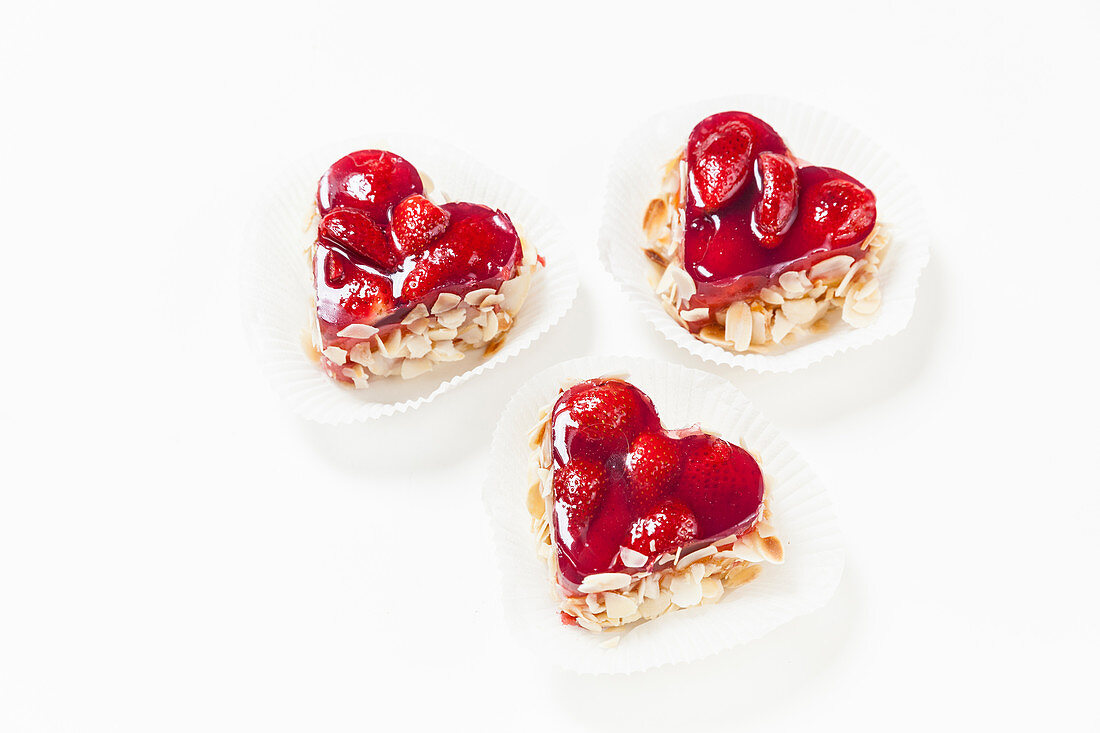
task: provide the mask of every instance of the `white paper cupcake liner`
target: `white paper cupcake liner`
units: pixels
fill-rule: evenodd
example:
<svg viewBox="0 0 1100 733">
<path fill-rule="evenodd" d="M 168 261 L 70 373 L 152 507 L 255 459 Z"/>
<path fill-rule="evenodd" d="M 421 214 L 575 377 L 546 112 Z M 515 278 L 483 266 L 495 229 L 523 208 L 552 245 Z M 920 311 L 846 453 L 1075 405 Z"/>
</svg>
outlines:
<svg viewBox="0 0 1100 733">
<path fill-rule="evenodd" d="M 267 374 L 276 390 L 300 416 L 323 423 L 343 423 L 380 417 L 416 408 L 519 353 L 558 322 L 575 300 L 578 284 L 575 260 L 556 217 L 527 193 L 454 148 L 431 139 L 405 134 L 388 134 L 344 141 L 325 146 L 288 168 L 262 202 L 256 214 L 243 253 L 241 285 L 245 324 L 259 357 L 255 371 Z M 509 215 L 523 238 L 533 244 L 547 265 L 536 272 L 530 292 L 501 348 L 488 359 L 472 349 L 462 361 L 441 364 L 424 375 L 405 381 L 398 376 L 372 379 L 368 388 L 356 390 L 333 381 L 307 355 L 303 339 L 313 317 L 310 265 L 304 254 L 314 238 L 316 222 L 309 223 L 318 179 L 333 162 L 351 151 L 372 148 L 388 149 L 408 159 L 451 200 L 468 201 L 498 208 Z"/>
<path fill-rule="evenodd" d="M 563 362 L 536 375 L 518 391 L 506 407 L 494 432 L 489 465 L 495 469 L 484 488 L 484 497 L 494 535 L 503 584 L 504 611 L 516 634 L 542 658 L 583 673 L 629 673 L 666 664 L 698 659 L 760 637 L 784 623 L 821 607 L 834 594 L 843 570 L 844 559 L 838 523 L 828 493 L 807 464 L 734 386 L 715 375 L 649 359 L 599 356 Z M 555 402 L 562 385 L 607 374 L 623 375 L 651 397 L 666 429 L 698 425 L 732 442 L 742 442 L 760 457 L 765 471 L 772 476 L 772 523 L 785 547 L 786 561 L 779 565 L 765 564 L 758 578 L 730 591 L 717 604 L 675 611 L 628 630 L 613 649 L 600 647 L 613 633 L 593 633 L 560 623 L 559 605 L 553 596 L 544 562 L 538 558 L 526 502 L 529 458 L 528 432 L 535 423 L 540 409 Z"/>
<path fill-rule="evenodd" d="M 818 109 L 786 99 L 766 96 L 738 95 L 702 102 L 660 113 L 637 130 L 619 148 L 612 164 L 599 243 L 601 260 L 641 315 L 672 342 L 706 361 L 764 372 L 787 372 L 806 367 L 830 355 L 864 346 L 901 331 L 908 323 L 913 312 L 919 276 L 928 259 L 930 238 L 919 193 L 897 163 L 881 148 L 849 124 Z M 683 147 L 693 126 L 712 113 L 731 110 L 746 111 L 759 116 L 775 128 L 798 157 L 816 165 L 840 168 L 868 186 L 877 196 L 879 221 L 891 227 L 892 243 L 879 273 L 882 302 L 874 322 L 858 329 L 841 322 L 820 336 L 805 338 L 792 347 L 768 354 L 733 353 L 695 338 L 667 314 L 647 280 L 647 266 L 641 250 L 646 241 L 641 225 L 646 207 L 659 191 L 663 167 Z"/>
</svg>

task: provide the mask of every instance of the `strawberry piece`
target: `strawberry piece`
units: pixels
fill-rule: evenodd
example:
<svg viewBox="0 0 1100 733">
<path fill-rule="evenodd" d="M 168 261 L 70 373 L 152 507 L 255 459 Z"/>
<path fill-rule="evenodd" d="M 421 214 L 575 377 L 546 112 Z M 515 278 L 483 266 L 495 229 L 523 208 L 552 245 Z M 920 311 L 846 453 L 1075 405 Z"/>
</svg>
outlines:
<svg viewBox="0 0 1100 733">
<path fill-rule="evenodd" d="M 675 492 L 701 517 L 722 516 L 721 524 L 712 524 L 704 519 L 701 530 L 704 535 L 720 532 L 735 534 L 755 522 L 763 499 L 763 476 L 758 464 L 748 452 L 713 435 L 699 434 L 685 437 L 680 442 L 683 464 Z"/>
<path fill-rule="evenodd" d="M 383 150 L 362 150 L 346 155 L 331 166 L 319 181 L 317 195 L 317 205 L 322 216 L 337 207 L 352 208 L 363 212 L 381 226 L 389 224 L 392 207 L 407 196 L 423 193 L 423 184 L 415 167 L 401 156 Z"/>
<path fill-rule="evenodd" d="M 807 222 L 806 229 L 837 248 L 860 241 L 868 235 L 875 222 L 877 212 L 875 198 L 869 189 L 850 179 L 831 179 L 812 189 L 806 191 L 803 201 Z"/>
<path fill-rule="evenodd" d="M 629 483 L 629 493 L 632 504 L 636 507 L 644 509 L 652 505 L 674 481 L 680 470 L 680 454 L 676 442 L 663 433 L 657 432 L 648 432 L 640 435 L 635 439 L 626 455 L 624 462 L 625 473 Z"/>
<path fill-rule="evenodd" d="M 411 302 L 425 297 L 434 291 L 453 286 L 471 286 L 494 275 L 506 280 L 510 275 L 510 268 L 520 251 L 519 239 L 509 219 L 502 213 L 480 206 L 469 204 L 447 204 L 445 212 L 451 215 L 452 223 L 442 236 L 421 253 L 403 283 L 401 297 Z"/>
<path fill-rule="evenodd" d="M 690 148 L 689 155 L 692 188 L 702 203 L 704 211 L 710 212 L 718 209 L 738 192 L 747 180 L 750 169 L 750 160 L 753 144 L 753 130 L 742 120 L 732 119 L 723 123 Z"/>
<path fill-rule="evenodd" d="M 450 216 L 448 212 L 437 206 L 422 195 L 414 195 L 403 200 L 394 207 L 391 230 L 398 252 L 404 257 L 413 256 L 424 250 L 432 242 L 446 231 Z"/>
<path fill-rule="evenodd" d="M 684 503 L 674 500 L 666 500 L 649 513 L 633 522 L 625 546 L 635 551 L 652 558 L 662 553 L 672 552 L 678 547 L 682 547 L 697 537 L 699 533 L 699 526 L 694 514 Z"/>
<path fill-rule="evenodd" d="M 337 333 L 352 322 L 369 324 L 391 313 L 396 305 L 392 292 L 392 285 L 388 279 L 352 261 L 349 256 L 320 240 L 316 245 L 315 262 L 315 277 L 317 300 L 317 311 L 320 328 L 325 339 L 335 338 Z"/>
<path fill-rule="evenodd" d="M 582 526 L 588 523 L 597 509 L 605 491 L 606 472 L 602 463 L 582 458 L 575 458 L 554 473 L 552 484 L 555 502 L 563 506 L 567 510 L 569 523 L 573 526 Z"/>
<path fill-rule="evenodd" d="M 752 226 L 762 245 L 769 248 L 776 247 L 794 220 L 798 198 L 798 176 L 796 164 L 788 156 L 765 152 L 756 159 L 756 177 L 759 190 L 754 203 L 752 218 Z"/>
<path fill-rule="evenodd" d="M 340 299 L 340 303 L 344 310 L 353 317 L 352 321 L 358 323 L 369 323 L 392 312 L 395 306 L 391 284 L 387 278 L 358 269 L 345 285 L 346 292 Z"/>
<path fill-rule="evenodd" d="M 324 281 L 330 287 L 336 288 L 342 285 L 345 277 L 344 258 L 330 250 L 325 254 L 324 263 Z"/>
<path fill-rule="evenodd" d="M 634 387 L 618 380 L 594 380 L 575 387 L 559 401 L 554 418 L 563 413 L 568 413 L 568 425 L 561 441 L 554 439 L 555 449 L 563 444 L 570 455 L 603 460 L 613 451 L 626 452 L 637 434 L 660 426 L 651 402 Z"/>
<path fill-rule="evenodd" d="M 324 216 L 319 226 L 319 236 L 322 240 L 343 247 L 361 256 L 369 264 L 384 272 L 395 270 L 398 263 L 396 255 L 383 230 L 367 215 L 354 209 L 338 208 L 332 210 Z"/>
</svg>

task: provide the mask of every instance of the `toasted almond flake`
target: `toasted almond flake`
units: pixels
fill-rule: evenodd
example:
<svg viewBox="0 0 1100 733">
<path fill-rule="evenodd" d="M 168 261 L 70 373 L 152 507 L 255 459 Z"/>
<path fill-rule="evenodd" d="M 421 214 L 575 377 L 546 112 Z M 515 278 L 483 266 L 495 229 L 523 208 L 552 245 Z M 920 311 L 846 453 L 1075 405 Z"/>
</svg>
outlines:
<svg viewBox="0 0 1100 733">
<path fill-rule="evenodd" d="M 495 313 L 490 311 L 482 314 L 485 318 L 485 322 L 483 325 L 483 339 L 486 341 L 490 341 L 497 335 L 499 328 L 499 321 Z"/>
<path fill-rule="evenodd" d="M 795 325 L 801 325 L 806 324 L 814 320 L 818 314 L 819 310 L 819 304 L 814 300 L 807 298 L 795 300 L 786 300 L 781 308 L 784 316 Z"/>
<path fill-rule="evenodd" d="M 668 266 L 669 262 L 668 258 L 663 253 L 653 249 L 644 249 L 643 252 L 648 259 L 660 268 L 664 268 Z"/>
<path fill-rule="evenodd" d="M 372 354 L 369 341 L 357 343 L 350 351 L 349 356 L 351 361 L 364 366 L 369 366 L 372 358 Z"/>
<path fill-rule="evenodd" d="M 348 352 L 341 348 L 333 345 L 324 349 L 321 353 L 334 364 L 338 365 L 342 365 L 346 363 Z"/>
<path fill-rule="evenodd" d="M 605 610 L 608 617 L 623 619 L 636 613 L 639 605 L 632 599 L 626 596 L 616 593 L 609 593 L 603 595 Z"/>
<path fill-rule="evenodd" d="M 407 358 L 402 361 L 400 372 L 402 379 L 410 379 L 425 373 L 431 369 L 432 363 L 429 359 L 423 358 Z"/>
<path fill-rule="evenodd" d="M 407 325 L 407 329 L 413 334 L 418 335 L 422 335 L 426 333 L 429 328 L 429 318 L 420 318 Z"/>
<path fill-rule="evenodd" d="M 877 294 L 878 292 L 878 280 L 873 278 L 872 279 L 863 284 L 853 295 L 857 301 L 865 300 Z"/>
<path fill-rule="evenodd" d="M 711 600 L 719 598 L 724 594 L 724 587 L 722 583 L 719 579 L 712 577 L 707 577 L 702 580 L 700 584 L 702 596 L 704 600 Z"/>
<path fill-rule="evenodd" d="M 769 287 L 761 288 L 760 297 L 765 303 L 772 305 L 782 305 L 784 298 L 779 292 Z"/>
<path fill-rule="evenodd" d="M 774 317 L 772 328 L 772 339 L 777 343 L 781 342 L 793 330 L 794 326 L 781 312 L 777 312 Z"/>
<path fill-rule="evenodd" d="M 426 318 L 429 314 L 427 307 L 423 303 L 419 303 L 407 314 L 401 322 L 404 325 L 408 325 L 420 319 Z"/>
<path fill-rule="evenodd" d="M 478 307 L 481 310 L 485 310 L 493 308 L 498 305 L 502 304 L 505 298 L 499 293 L 495 292 L 482 300 Z"/>
<path fill-rule="evenodd" d="M 874 314 L 878 309 L 881 303 L 881 295 L 876 289 L 871 295 L 865 298 L 857 298 L 853 306 L 854 311 L 862 315 L 869 316 Z"/>
<path fill-rule="evenodd" d="M 436 318 L 438 325 L 445 328 L 458 328 L 465 322 L 467 315 L 466 307 L 456 307 L 452 309 L 437 315 Z"/>
<path fill-rule="evenodd" d="M 618 590 L 627 587 L 631 580 L 631 575 L 624 573 L 619 573 L 611 572 L 587 575 L 578 588 L 579 593 L 594 593 Z"/>
<path fill-rule="evenodd" d="M 854 327 L 862 327 L 870 324 L 873 319 L 873 313 L 868 314 L 859 312 L 856 307 L 859 302 L 850 297 L 844 300 L 842 311 L 842 318 L 845 322 Z"/>
<path fill-rule="evenodd" d="M 681 570 L 697 561 L 714 555 L 717 551 L 716 547 L 711 545 L 692 552 L 680 558 L 676 565 L 676 570 Z"/>
<path fill-rule="evenodd" d="M 614 635 L 599 643 L 600 648 L 609 649 L 617 647 L 621 638 L 621 635 Z"/>
<path fill-rule="evenodd" d="M 752 310 L 752 322 L 751 343 L 755 345 L 764 345 L 767 341 L 767 331 L 768 325 L 771 319 L 771 311 L 762 311 Z"/>
<path fill-rule="evenodd" d="M 360 339 L 368 339 L 378 333 L 378 329 L 367 324 L 353 323 L 338 332 L 337 337 Z"/>
<path fill-rule="evenodd" d="M 748 304 L 742 301 L 732 304 L 727 311 L 725 325 L 724 337 L 726 341 L 731 343 L 736 351 L 746 351 L 751 343 L 752 329 L 752 314 Z"/>
<path fill-rule="evenodd" d="M 644 566 L 648 561 L 648 556 L 627 547 L 620 548 L 620 558 L 625 566 L 631 568 L 639 568 Z"/>
<path fill-rule="evenodd" d="M 649 241 L 653 241 L 659 238 L 668 227 L 668 206 L 663 198 L 657 198 L 650 201 L 645 212 L 643 222 L 643 228 Z"/>
<path fill-rule="evenodd" d="M 759 553 L 763 559 L 769 562 L 778 564 L 783 562 L 784 558 L 784 550 L 782 542 L 776 537 L 773 536 L 765 538 L 757 536 L 753 542 L 755 548 Z"/>
<path fill-rule="evenodd" d="M 432 328 L 427 331 L 427 338 L 433 341 L 449 341 L 457 337 L 457 330 L 452 328 Z"/>
<path fill-rule="evenodd" d="M 680 311 L 680 315 L 686 322 L 696 322 L 704 320 L 710 317 L 710 309 L 704 307 L 688 310 Z"/>
<path fill-rule="evenodd" d="M 862 269 L 865 263 L 861 260 L 853 264 L 837 286 L 835 293 L 837 297 L 844 297 L 847 293 L 848 288 L 856 276 Z"/>
<path fill-rule="evenodd" d="M 674 290 L 680 300 L 688 300 L 696 293 L 696 287 L 694 282 L 688 273 L 678 265 L 674 264 L 667 267 L 658 286 L 658 292 Z"/>
<path fill-rule="evenodd" d="M 436 315 L 452 310 L 463 301 L 461 297 L 452 293 L 441 293 L 434 304 L 431 309 L 431 314 Z"/>
<path fill-rule="evenodd" d="M 533 269 L 526 269 L 515 277 L 503 283 L 500 288 L 500 293 L 503 297 L 502 306 L 504 310 L 513 315 L 517 313 L 526 298 L 533 279 Z"/>
<path fill-rule="evenodd" d="M 426 334 L 411 335 L 405 339 L 404 343 L 409 352 L 409 356 L 414 359 L 419 359 L 427 354 L 432 348 L 432 343 Z"/>
<path fill-rule="evenodd" d="M 379 336 L 379 350 L 384 355 L 391 358 L 397 358 L 405 355 L 403 345 L 403 335 L 400 329 L 395 329 L 388 333 L 384 340 Z"/>
<path fill-rule="evenodd" d="M 757 563 L 763 561 L 764 557 L 760 554 L 758 550 L 749 543 L 742 540 L 734 544 L 729 550 L 730 556 L 736 559 Z"/>
<path fill-rule="evenodd" d="M 601 626 L 596 622 L 590 620 L 583 616 L 576 617 L 578 625 L 587 630 L 593 632 L 601 632 L 602 630 Z"/>
<path fill-rule="evenodd" d="M 480 306 L 483 300 L 496 292 L 490 288 L 481 288 L 467 293 L 464 299 L 466 303 L 476 308 Z"/>
<path fill-rule="evenodd" d="M 702 590 L 701 585 L 689 572 L 673 576 L 669 587 L 672 603 L 681 608 L 685 608 L 697 605 L 702 601 Z"/>
<path fill-rule="evenodd" d="M 761 566 L 757 565 L 735 565 L 728 571 L 724 578 L 724 584 L 726 588 L 733 588 L 745 584 L 758 576 L 761 571 Z"/>
<path fill-rule="evenodd" d="M 544 516 L 545 508 L 545 503 L 541 494 L 540 485 L 534 482 L 529 488 L 527 496 L 527 508 L 531 516 L 536 519 L 540 519 Z"/>
<path fill-rule="evenodd" d="M 471 323 L 458 332 L 458 338 L 467 344 L 476 345 L 484 342 L 481 329 L 478 325 Z"/>
<path fill-rule="evenodd" d="M 821 261 L 814 265 L 808 272 L 810 280 L 825 280 L 829 281 L 841 279 L 847 272 L 851 266 L 855 262 L 855 258 L 848 255 L 838 255 Z"/>
<path fill-rule="evenodd" d="M 666 592 L 662 593 L 658 592 L 658 594 L 651 597 L 647 596 L 639 605 L 639 610 L 643 618 L 650 619 L 655 618 L 663 614 L 669 610 L 671 606 L 671 594 Z"/>
<path fill-rule="evenodd" d="M 778 283 L 785 293 L 785 296 L 787 300 L 801 298 L 809 289 L 809 284 L 804 282 L 804 273 L 792 271 L 788 271 L 781 274 L 778 279 Z"/>
<path fill-rule="evenodd" d="M 397 364 L 397 360 L 378 354 L 374 354 L 366 365 L 370 372 L 378 376 L 388 376 L 392 374 Z"/>
</svg>

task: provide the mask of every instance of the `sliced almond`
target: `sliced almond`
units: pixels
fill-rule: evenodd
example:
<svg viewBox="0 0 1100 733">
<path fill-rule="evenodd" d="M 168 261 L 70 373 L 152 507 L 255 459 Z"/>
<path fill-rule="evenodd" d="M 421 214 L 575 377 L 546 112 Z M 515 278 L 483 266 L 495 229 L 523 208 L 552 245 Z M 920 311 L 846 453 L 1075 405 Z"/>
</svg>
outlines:
<svg viewBox="0 0 1100 733">
<path fill-rule="evenodd" d="M 326 348 L 321 352 L 328 360 L 337 365 L 342 365 L 346 363 L 347 359 L 348 351 L 334 345 L 333 345 Z"/>
<path fill-rule="evenodd" d="M 817 317 L 819 310 L 819 303 L 809 298 L 803 298 L 796 300 L 786 300 L 782 306 L 783 315 L 792 323 L 796 325 L 803 325 L 811 322 Z"/>
<path fill-rule="evenodd" d="M 436 300 L 435 304 L 431 308 L 431 314 L 436 315 L 452 310 L 463 301 L 461 297 L 452 293 L 441 293 Z"/>
<path fill-rule="evenodd" d="M 446 328 L 452 328 L 456 329 L 462 325 L 465 321 L 467 316 L 467 311 L 465 307 L 457 307 L 441 313 L 436 316 L 436 320 L 439 326 Z"/>
<path fill-rule="evenodd" d="M 367 324 L 353 323 L 338 332 L 337 337 L 360 339 L 368 339 L 378 333 L 378 329 Z"/>
<path fill-rule="evenodd" d="M 523 268 L 526 270 L 502 284 L 499 292 L 503 297 L 502 305 L 504 310 L 514 315 L 518 312 L 526 298 L 530 288 L 533 277 L 532 269 Z"/>
<path fill-rule="evenodd" d="M 632 599 L 626 596 L 616 593 L 608 592 L 603 595 L 603 601 L 607 617 L 620 619 L 628 617 L 636 613 L 638 609 L 638 604 Z"/>
<path fill-rule="evenodd" d="M 403 326 L 410 324 L 420 319 L 425 318 L 429 315 L 427 307 L 422 303 L 415 306 L 404 318 L 401 322 Z"/>
<path fill-rule="evenodd" d="M 724 335 L 725 341 L 731 343 L 735 351 L 744 351 L 748 349 L 751 343 L 752 331 L 752 313 L 748 304 L 742 301 L 732 304 L 729 308 L 726 315 Z"/>
<path fill-rule="evenodd" d="M 856 259 L 848 255 L 838 255 L 821 261 L 814 265 L 809 271 L 808 275 L 811 280 L 824 280 L 829 281 L 840 280 L 847 272 Z"/>
<path fill-rule="evenodd" d="M 624 573 L 619 573 L 611 572 L 587 575 L 578 588 L 579 593 L 595 593 L 619 590 L 628 586 L 631 581 L 631 575 Z"/>
<path fill-rule="evenodd" d="M 490 288 L 481 288 L 467 293 L 464 299 L 466 303 L 476 308 L 480 306 L 484 299 L 496 293 L 496 291 Z"/>
<path fill-rule="evenodd" d="M 400 372 L 402 379 L 410 379 L 423 374 L 430 370 L 432 366 L 432 362 L 428 359 L 422 358 L 407 358 L 402 361 Z"/>
</svg>

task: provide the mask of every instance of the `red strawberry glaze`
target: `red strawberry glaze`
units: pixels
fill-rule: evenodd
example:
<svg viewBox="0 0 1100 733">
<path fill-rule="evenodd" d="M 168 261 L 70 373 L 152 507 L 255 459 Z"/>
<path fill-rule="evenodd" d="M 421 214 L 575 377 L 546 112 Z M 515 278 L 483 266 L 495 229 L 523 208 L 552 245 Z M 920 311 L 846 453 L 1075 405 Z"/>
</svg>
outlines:
<svg viewBox="0 0 1100 733">
<path fill-rule="evenodd" d="M 731 302 L 751 297 L 763 288 L 775 284 L 782 272 L 803 270 L 828 257 L 844 254 L 860 260 L 865 252 L 860 248 L 875 226 L 876 215 L 875 196 L 857 180 L 839 170 L 803 164 L 792 156 L 779 134 L 764 121 L 743 112 L 723 112 L 704 119 L 692 130 L 685 153 L 688 167 L 684 250 L 684 263 L 697 288 L 689 306 L 719 308 Z"/>
<path fill-rule="evenodd" d="M 353 323 L 372 325 L 383 333 L 397 327 L 406 314 L 421 302 L 430 307 L 441 292 L 461 295 L 480 288 L 496 289 L 513 275 L 523 255 L 518 234 L 507 214 L 478 204 L 455 202 L 436 206 L 423 197 L 419 174 L 407 160 L 386 151 L 358 151 L 338 160 L 321 179 L 316 203 L 323 215 L 314 252 L 314 279 L 317 312 L 323 347 L 333 345 L 348 349 L 359 340 L 340 337 L 339 332 Z M 348 381 L 339 369 L 329 370 L 335 378 Z"/>
<path fill-rule="evenodd" d="M 562 587 L 574 594 L 586 575 L 607 572 L 638 572 L 641 568 L 626 568 L 619 557 L 623 546 L 649 556 L 645 569 L 653 569 L 661 553 L 690 552 L 694 548 L 749 531 L 761 514 L 764 486 L 761 468 L 747 451 L 695 428 L 673 431 L 665 430 L 650 399 L 627 381 L 594 378 L 562 392 L 550 416 L 554 499 L 552 525 L 558 553 L 558 579 Z"/>
</svg>

